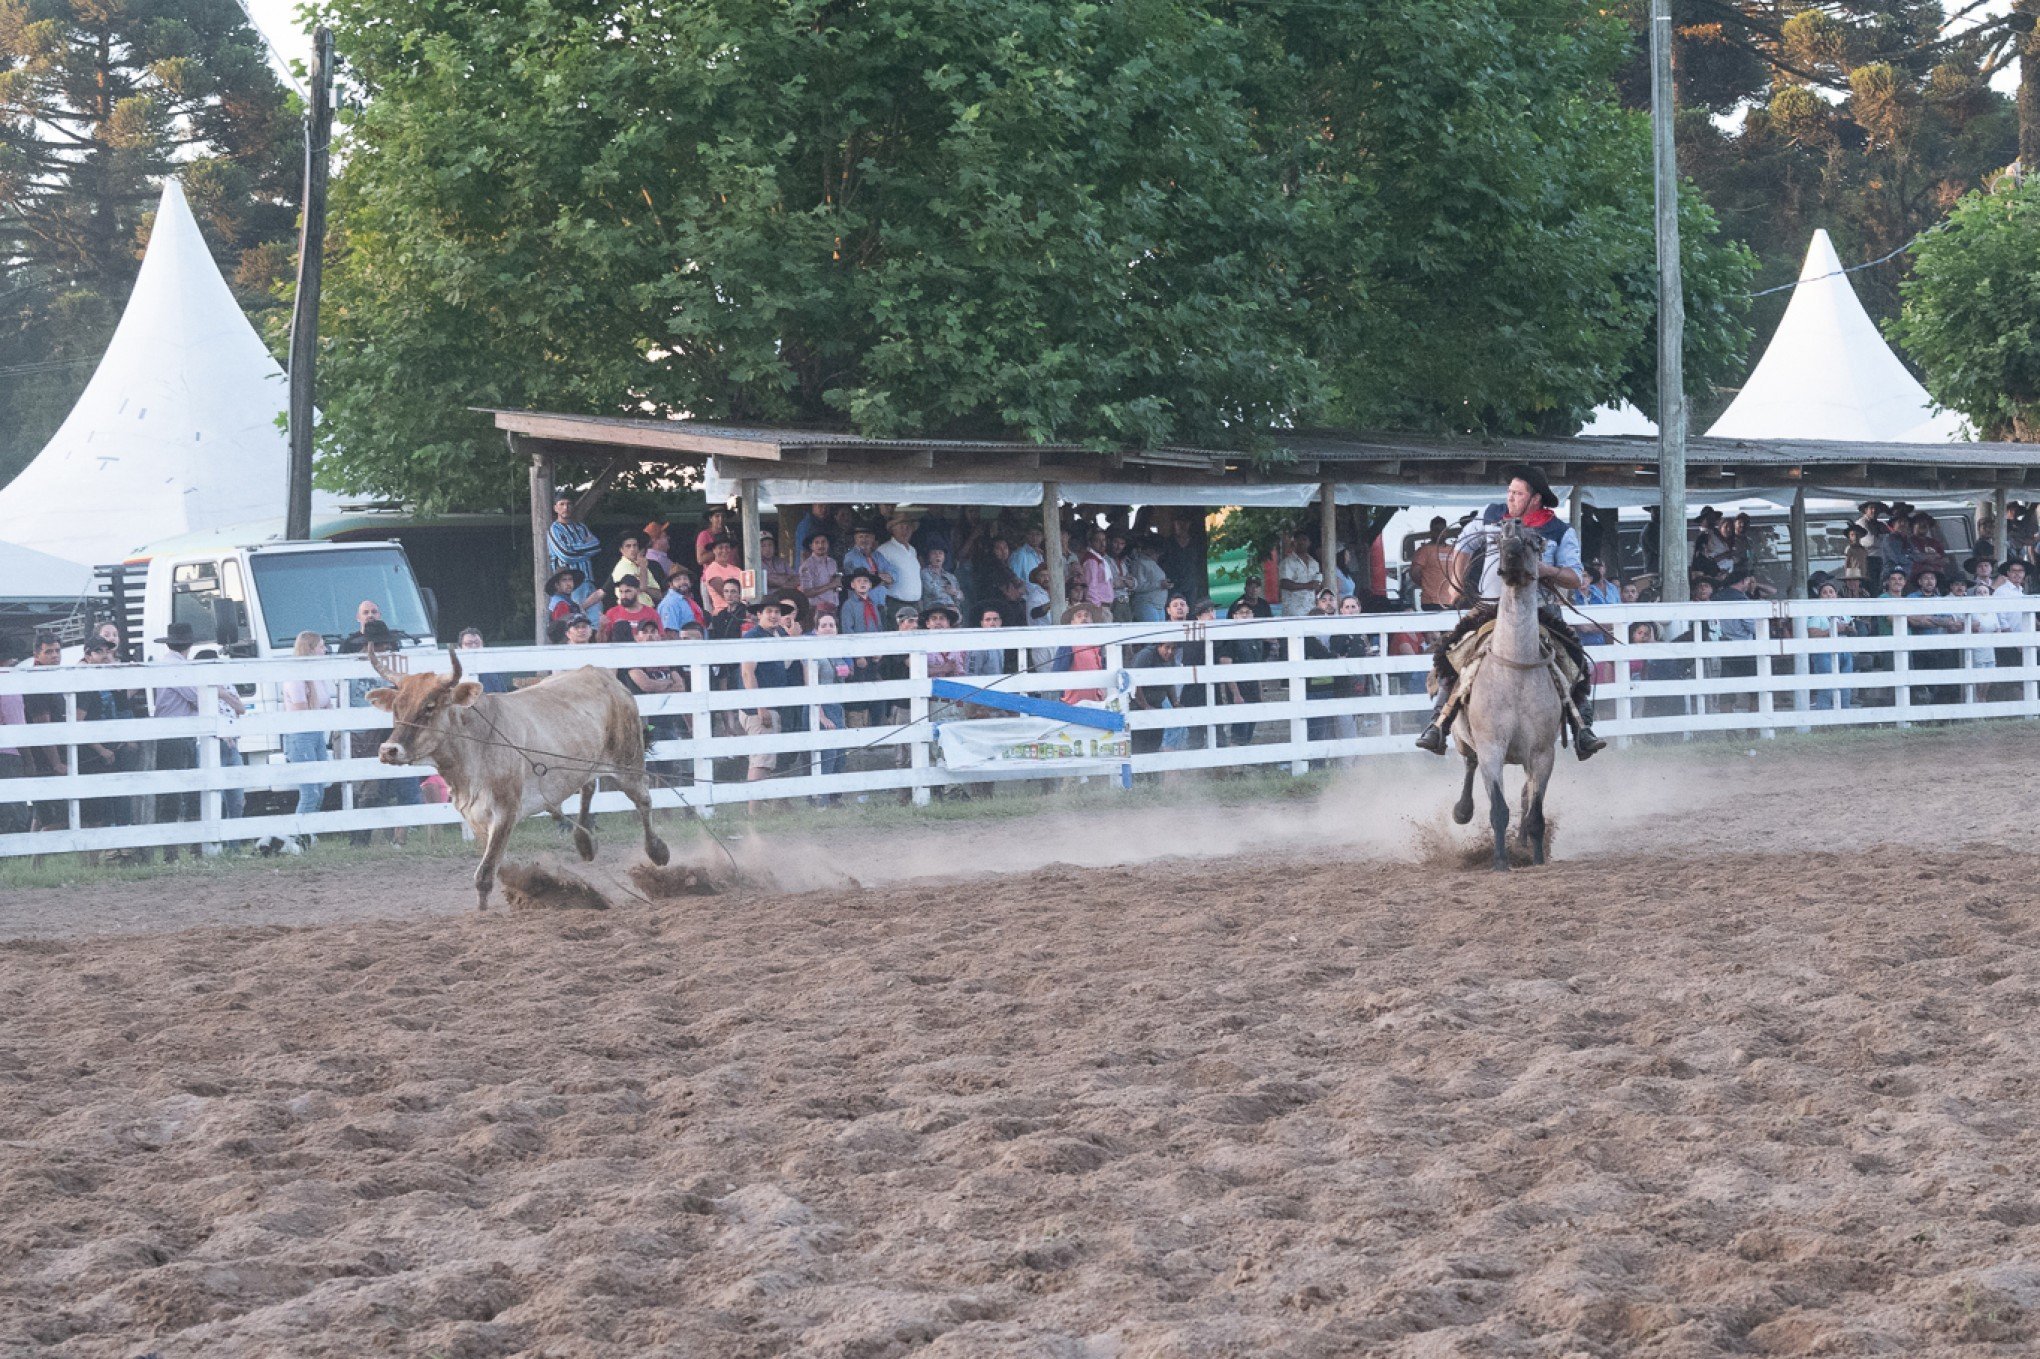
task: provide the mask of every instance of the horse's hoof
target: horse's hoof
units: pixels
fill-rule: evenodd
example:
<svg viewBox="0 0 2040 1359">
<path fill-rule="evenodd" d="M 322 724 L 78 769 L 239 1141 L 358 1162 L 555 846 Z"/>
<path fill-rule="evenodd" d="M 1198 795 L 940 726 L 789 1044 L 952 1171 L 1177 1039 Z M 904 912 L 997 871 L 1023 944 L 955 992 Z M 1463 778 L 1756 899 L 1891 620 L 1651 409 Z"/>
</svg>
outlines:
<svg viewBox="0 0 2040 1359">
<path fill-rule="evenodd" d="M 1462 826 L 1471 823 L 1474 809 L 1469 805 L 1464 807 L 1456 806 L 1452 809 L 1452 819 L 1454 823 Z"/>
<path fill-rule="evenodd" d="M 655 839 L 646 846 L 647 857 L 656 865 L 661 866 L 667 865 L 670 859 L 670 852 L 665 842 L 659 839 Z"/>
</svg>

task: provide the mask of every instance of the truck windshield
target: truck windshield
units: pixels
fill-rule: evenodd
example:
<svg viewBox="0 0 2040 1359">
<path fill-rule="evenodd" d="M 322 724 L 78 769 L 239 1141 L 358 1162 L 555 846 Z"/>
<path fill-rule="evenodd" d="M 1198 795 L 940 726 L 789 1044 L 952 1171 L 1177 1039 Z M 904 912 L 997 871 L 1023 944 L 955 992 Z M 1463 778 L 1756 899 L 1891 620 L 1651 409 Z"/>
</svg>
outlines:
<svg viewBox="0 0 2040 1359">
<path fill-rule="evenodd" d="M 356 611 L 363 600 L 375 600 L 386 624 L 396 633 L 422 638 L 432 632 L 420 591 L 401 548 L 387 548 L 252 554 L 249 562 L 272 649 L 289 650 L 300 631 L 311 630 L 333 639 L 357 632 Z"/>
</svg>

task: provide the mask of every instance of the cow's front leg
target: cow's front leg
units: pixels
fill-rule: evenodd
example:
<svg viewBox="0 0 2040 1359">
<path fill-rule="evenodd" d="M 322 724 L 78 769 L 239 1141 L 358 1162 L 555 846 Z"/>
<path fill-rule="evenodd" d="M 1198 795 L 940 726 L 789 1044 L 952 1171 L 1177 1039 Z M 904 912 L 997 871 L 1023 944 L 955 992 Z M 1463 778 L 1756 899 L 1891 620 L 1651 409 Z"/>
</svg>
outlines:
<svg viewBox="0 0 2040 1359">
<path fill-rule="evenodd" d="M 592 861 L 595 856 L 595 844 L 592 833 L 593 828 L 591 816 L 592 801 L 596 790 L 596 781 L 592 780 L 582 788 L 579 812 L 575 822 L 573 838 L 577 852 L 583 861 Z"/>
<path fill-rule="evenodd" d="M 474 876 L 474 885 L 478 894 L 477 910 L 486 911 L 495 881 L 498 866 L 506 849 L 516 818 L 499 813 L 489 824 L 481 861 Z"/>
</svg>

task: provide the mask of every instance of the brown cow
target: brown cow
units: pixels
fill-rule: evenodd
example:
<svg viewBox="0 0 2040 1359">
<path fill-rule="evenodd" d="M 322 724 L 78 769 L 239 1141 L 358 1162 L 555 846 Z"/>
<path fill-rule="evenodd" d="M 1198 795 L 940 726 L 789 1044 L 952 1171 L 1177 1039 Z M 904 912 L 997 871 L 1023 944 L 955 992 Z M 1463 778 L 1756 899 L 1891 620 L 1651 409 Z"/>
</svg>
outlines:
<svg viewBox="0 0 2040 1359">
<path fill-rule="evenodd" d="M 485 694 L 478 683 L 463 680 L 458 649 L 452 651 L 452 676 L 396 673 L 370 648 L 369 662 L 396 687 L 371 690 L 367 701 L 392 716 L 393 730 L 378 751 L 382 762 L 395 765 L 430 764 L 444 778 L 454 804 L 484 849 L 474 880 L 480 909 L 485 910 L 510 833 L 519 820 L 542 809 L 573 828 L 575 847 L 584 861 L 595 857 L 590 808 L 599 777 L 608 776 L 636 806 L 643 824 L 645 853 L 656 865 L 668 863 L 668 848 L 652 829 L 641 716 L 632 697 L 610 671 L 587 668 L 556 674 L 528 688 L 505 694 Z M 577 818 L 569 822 L 563 806 L 578 791 L 582 797 Z"/>
</svg>

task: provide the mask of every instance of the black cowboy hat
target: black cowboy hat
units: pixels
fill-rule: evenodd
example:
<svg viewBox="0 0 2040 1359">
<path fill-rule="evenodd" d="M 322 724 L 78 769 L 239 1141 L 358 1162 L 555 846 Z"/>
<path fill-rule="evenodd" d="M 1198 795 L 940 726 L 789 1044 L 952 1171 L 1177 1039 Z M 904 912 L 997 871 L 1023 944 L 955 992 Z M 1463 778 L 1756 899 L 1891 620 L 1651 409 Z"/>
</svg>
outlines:
<svg viewBox="0 0 2040 1359">
<path fill-rule="evenodd" d="M 945 603 L 936 603 L 921 610 L 921 619 L 925 623 L 927 619 L 933 615 L 940 614 L 946 616 L 952 628 L 960 627 L 962 623 L 961 614 L 956 608 Z"/>
<path fill-rule="evenodd" d="M 1521 479 L 1540 499 L 1542 508 L 1549 510 L 1556 508 L 1558 498 L 1542 469 L 1530 464 L 1519 464 L 1505 468 L 1505 475 L 1510 480 Z"/>
<path fill-rule="evenodd" d="M 586 583 L 586 574 L 579 569 L 572 567 L 562 567 L 554 572 L 548 578 L 546 584 L 547 591 L 551 592 L 562 577 L 572 577 L 572 583 L 569 588 L 577 588 L 581 585 Z"/>
<path fill-rule="evenodd" d="M 167 627 L 165 636 L 156 639 L 156 644 L 174 647 L 189 647 L 195 643 L 195 637 L 192 625 L 187 622 L 172 622 Z"/>
<path fill-rule="evenodd" d="M 846 587 L 853 583 L 857 578 L 862 577 L 876 586 L 877 576 L 867 568 L 858 567 L 845 574 L 844 583 Z"/>
</svg>

